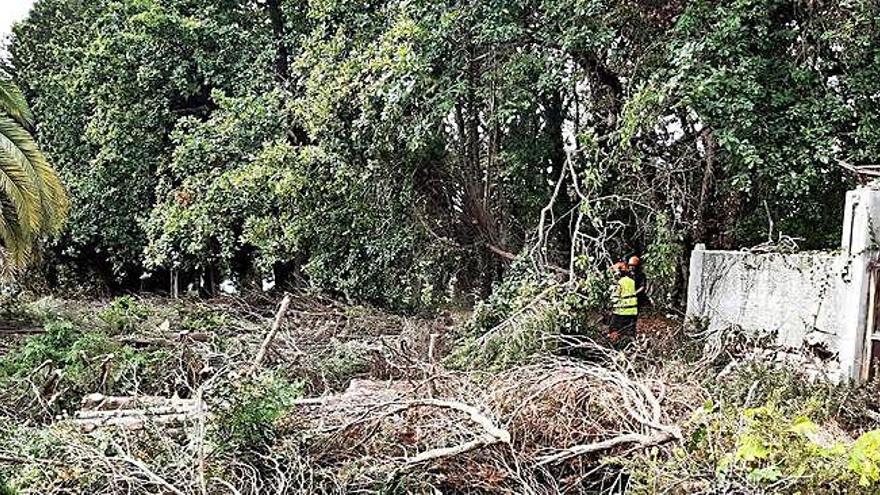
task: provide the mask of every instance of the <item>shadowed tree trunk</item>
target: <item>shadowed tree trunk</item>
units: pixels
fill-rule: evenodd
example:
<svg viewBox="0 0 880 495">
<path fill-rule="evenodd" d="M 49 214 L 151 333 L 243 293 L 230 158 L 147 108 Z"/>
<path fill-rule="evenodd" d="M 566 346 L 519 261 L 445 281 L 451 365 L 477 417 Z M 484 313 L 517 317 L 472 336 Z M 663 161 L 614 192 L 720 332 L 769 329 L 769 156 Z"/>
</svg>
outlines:
<svg viewBox="0 0 880 495">
<path fill-rule="evenodd" d="M 547 151 L 547 157 L 551 170 L 550 177 L 556 178 L 560 177 L 566 162 L 563 131 L 563 126 L 565 115 L 564 100 L 560 91 L 556 90 L 548 93 L 543 96 L 544 115 L 545 125 L 544 133 L 546 137 L 548 146 Z M 557 230 L 557 239 L 561 251 L 565 252 L 570 249 L 574 215 L 571 215 L 565 222 L 566 227 L 562 227 Z M 570 211 L 575 206 L 570 196 L 564 191 L 559 196 L 555 205 L 555 214 L 558 218 Z"/>
<path fill-rule="evenodd" d="M 281 87 L 289 90 L 293 89 L 293 83 L 290 78 L 290 54 L 287 43 L 287 22 L 282 5 L 282 0 L 266 0 L 266 7 L 273 34 L 275 49 L 275 75 Z M 309 144 L 311 140 L 305 130 L 298 124 L 293 124 L 288 134 L 289 141 L 293 144 Z"/>
<path fill-rule="evenodd" d="M 712 131 L 707 126 L 700 134 L 700 140 L 702 144 L 704 152 L 704 165 L 694 227 L 694 232 L 693 237 L 696 242 L 706 242 L 707 226 L 707 215 L 712 195 L 716 146 Z"/>
<path fill-rule="evenodd" d="M 287 87 L 289 80 L 289 54 L 285 38 L 286 34 L 284 14 L 281 7 L 281 0 L 267 0 L 266 5 L 274 36 L 276 56 L 275 57 L 275 65 L 276 75 L 284 86 Z"/>
</svg>

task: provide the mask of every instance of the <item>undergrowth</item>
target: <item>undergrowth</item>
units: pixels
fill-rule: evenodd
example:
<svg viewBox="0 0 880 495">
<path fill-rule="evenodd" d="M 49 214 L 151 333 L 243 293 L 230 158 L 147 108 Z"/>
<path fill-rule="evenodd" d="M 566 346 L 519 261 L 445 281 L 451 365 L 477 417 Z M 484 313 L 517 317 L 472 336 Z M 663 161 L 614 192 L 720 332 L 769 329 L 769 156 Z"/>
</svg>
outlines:
<svg viewBox="0 0 880 495">
<path fill-rule="evenodd" d="M 528 362 L 540 355 L 557 351 L 560 346 L 560 336 L 573 335 L 595 338 L 599 336 L 598 324 L 602 310 L 608 303 L 610 281 L 605 274 L 595 274 L 581 279 L 574 285 L 561 283 L 553 274 L 536 272 L 528 259 L 518 259 L 502 282 L 498 284 L 488 299 L 477 304 L 471 318 L 459 332 L 456 346 L 444 363 L 452 369 L 485 369 L 497 371 Z"/>
<path fill-rule="evenodd" d="M 681 326 L 642 340 L 635 348 L 613 354 L 607 366 L 636 379 L 660 398 L 663 422 L 681 429 L 683 438 L 645 448 L 626 447 L 586 457 L 547 471 L 561 483 L 570 483 L 575 470 L 625 479 L 626 493 L 780 493 L 801 494 L 868 493 L 880 488 L 880 432 L 875 413 L 880 407 L 876 383 L 857 386 L 811 381 L 795 368 L 746 360 L 741 339 L 729 338 L 720 358 L 706 362 L 702 344 Z M 358 423 L 357 416 L 334 418 L 338 422 L 351 421 L 351 430 L 324 438 L 295 402 L 341 390 L 356 376 L 385 381 L 388 364 L 374 327 L 380 315 L 369 314 L 359 325 L 372 332 L 362 337 L 336 332 L 304 351 L 297 349 L 297 338 L 320 325 L 289 329 L 263 372 L 247 376 L 239 371 L 253 356 L 253 349 L 236 348 L 235 363 L 220 363 L 203 395 L 211 413 L 205 420 L 206 477 L 222 479 L 259 479 L 266 484 L 295 479 L 302 494 L 367 486 L 392 492 L 425 492 L 432 486 L 427 473 L 442 472 L 447 486 L 465 486 L 472 480 L 480 480 L 482 489 L 519 486 L 502 471 L 482 472 L 500 451 L 485 448 L 376 484 L 378 447 L 392 449 L 393 456 L 411 456 L 430 445 L 455 445 L 451 438 L 432 444 L 440 416 L 426 409 L 386 418 L 382 428 Z M 174 381 L 194 379 L 188 370 L 176 369 L 177 352 L 187 352 L 187 344 L 167 349 L 137 348 L 123 343 L 132 332 L 151 334 L 158 323 L 169 319 L 172 332 L 220 332 L 237 324 L 231 315 L 206 305 L 156 305 L 145 299 L 122 299 L 94 312 L 93 318 L 75 321 L 43 314 L 46 332 L 29 338 L 0 358 L 0 412 L 16 423 L 0 428 L 1 441 L 22 458 L 63 459 L 76 467 L 45 465 L 35 462 L 0 467 L 0 477 L 9 476 L 8 488 L 38 494 L 30 488 L 60 482 L 65 494 L 110 489 L 109 477 L 89 476 L 87 463 L 75 461 L 81 445 L 91 445 L 90 455 L 116 456 L 118 446 L 132 440 L 134 453 L 173 481 L 175 464 L 194 457 L 188 443 L 150 431 L 133 436 L 109 429 L 91 437 L 43 422 L 76 409 L 84 393 L 174 395 Z M 514 432 L 514 445 L 526 466 L 532 453 L 617 434 L 621 429 L 619 416 L 628 421 L 618 402 L 600 393 L 606 382 L 575 383 L 562 370 L 559 393 L 519 390 L 524 400 L 510 399 L 537 369 L 544 377 L 531 385 L 541 391 L 561 367 L 590 363 L 577 356 L 557 356 L 564 336 L 594 337 L 600 333 L 594 316 L 601 303 L 600 278 L 577 290 L 523 270 L 523 277 L 509 279 L 453 337 L 446 367 L 480 373 L 448 373 L 467 386 L 440 391 L 439 398 L 491 387 L 494 379 L 509 384 L 496 398 L 510 403 L 494 410 L 471 395 L 461 396 Z M 202 342 L 202 352 L 216 353 L 235 339 Z M 472 438 L 472 429 L 457 431 L 464 440 Z M 572 493 L 587 485 L 567 485 Z M 519 407 L 532 400 L 528 414 Z M 323 425 L 327 417 L 309 419 Z"/>
<path fill-rule="evenodd" d="M 210 435 L 219 452 L 227 454 L 246 455 L 265 450 L 275 439 L 276 431 L 275 422 L 289 410 L 292 401 L 302 396 L 303 386 L 298 382 L 290 382 L 274 373 L 267 372 L 254 377 L 248 377 L 236 383 L 228 383 L 211 393 L 221 400 L 216 409 L 220 411 L 213 420 Z"/>
<path fill-rule="evenodd" d="M 140 301 L 130 296 L 121 296 L 111 301 L 109 305 L 98 314 L 98 318 L 104 323 L 111 332 L 120 334 L 125 333 L 130 333 L 136 331 L 140 326 L 152 313 L 151 309 Z"/>
<path fill-rule="evenodd" d="M 59 412 L 73 410 L 84 395 L 94 392 L 109 394 L 156 393 L 165 391 L 165 371 L 162 366 L 167 363 L 167 355 L 163 350 L 143 351 L 122 345 L 101 330 L 84 330 L 67 321 L 58 320 L 45 324 L 45 333 L 27 340 L 16 349 L 0 358 L 0 393 L 4 398 L 4 404 L 18 413 L 45 419 Z M 39 396 L 34 400 L 34 383 L 39 384 Z"/>
<path fill-rule="evenodd" d="M 334 338 L 329 341 L 327 352 L 313 361 L 316 373 L 320 375 L 323 380 L 332 387 L 337 388 L 345 384 L 352 378 L 370 371 L 372 362 L 371 357 L 371 349 L 366 345 L 357 341 L 342 342 Z"/>
<path fill-rule="evenodd" d="M 876 384 L 856 386 L 846 384 L 836 385 L 811 381 L 795 369 L 763 363 L 749 363 L 722 379 L 708 378 L 704 386 L 712 398 L 694 409 L 681 425 L 685 434 L 682 442 L 664 450 L 647 450 L 620 461 L 632 475 L 631 494 L 652 494 L 662 489 L 666 493 L 680 494 L 701 493 L 784 493 L 817 494 L 857 493 L 876 489 L 880 480 L 880 430 L 871 430 L 879 425 L 862 413 L 876 404 Z"/>
</svg>

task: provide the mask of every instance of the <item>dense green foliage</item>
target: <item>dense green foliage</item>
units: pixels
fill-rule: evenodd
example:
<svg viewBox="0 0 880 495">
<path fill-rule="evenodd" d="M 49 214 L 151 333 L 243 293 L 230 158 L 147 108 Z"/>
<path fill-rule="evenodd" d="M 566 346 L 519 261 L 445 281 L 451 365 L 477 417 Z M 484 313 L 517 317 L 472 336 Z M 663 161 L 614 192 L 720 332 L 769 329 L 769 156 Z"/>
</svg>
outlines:
<svg viewBox="0 0 880 495">
<path fill-rule="evenodd" d="M 759 211 L 765 199 L 784 231 L 804 236 L 816 246 L 835 242 L 834 230 L 811 232 L 814 225 L 837 225 L 841 216 L 841 198 L 847 185 L 840 171 L 839 162 L 857 165 L 874 163 L 878 152 L 880 129 L 875 98 L 880 86 L 878 16 L 880 9 L 876 2 L 863 1 L 832 3 L 764 0 L 725 2 L 719 7 L 708 2 L 696 2 L 678 19 L 677 34 L 671 45 L 674 80 L 670 94 L 679 109 L 693 109 L 712 134 L 711 146 L 718 151 L 718 188 L 734 214 L 746 221 L 732 231 L 735 240 L 767 226 L 761 215 L 744 215 L 740 210 Z M 823 202 L 809 199 L 824 196 Z"/>
<path fill-rule="evenodd" d="M 876 406 L 876 394 L 870 391 L 876 384 L 861 388 L 812 382 L 792 369 L 774 368 L 762 363 L 751 363 L 722 380 L 711 382 L 712 396 L 700 407 L 695 408 L 683 422 L 684 440 L 666 456 L 656 456 L 648 451 L 624 462 L 634 473 L 632 493 L 654 493 L 661 489 L 669 493 L 706 493 L 715 491 L 753 493 L 872 493 L 880 480 L 878 430 L 866 430 L 864 412 Z"/>
<path fill-rule="evenodd" d="M 233 352 L 239 344 L 228 337 L 249 325 L 246 321 L 225 311 L 179 300 L 169 305 L 128 296 L 122 296 L 106 302 L 83 303 L 62 301 L 49 297 L 30 302 L 19 298 L 0 298 L 0 319 L 4 324 L 28 328 L 41 327 L 44 331 L 26 339 L 8 338 L 0 356 L 0 414 L 27 418 L 32 421 L 49 420 L 59 413 L 66 414 L 79 407 L 87 394 L 187 396 L 201 383 L 202 375 L 198 373 L 207 364 L 193 351 L 193 343 L 178 336 L 210 332 L 211 338 L 203 344 L 212 352 Z M 136 338 L 131 337 L 162 331 L 171 332 L 168 339 Z M 183 379 L 174 379 L 174 373 L 183 372 Z"/>
<path fill-rule="evenodd" d="M 274 424 L 291 406 L 291 401 L 301 396 L 301 387 L 267 373 L 257 377 L 249 378 L 231 387 L 226 394 L 217 394 L 229 398 L 229 403 L 222 407 L 214 429 L 211 433 L 219 448 L 240 456 L 252 454 L 251 449 L 263 448 L 274 440 L 275 431 Z"/>
<path fill-rule="evenodd" d="M 555 351 L 565 347 L 559 339 L 562 334 L 579 336 L 601 340 L 599 328 L 601 317 L 590 310 L 607 306 L 609 294 L 610 275 L 583 277 L 575 291 L 566 291 L 550 275 L 539 275 L 530 269 L 527 260 L 519 259 L 514 262 L 504 279 L 487 299 L 477 304 L 471 318 L 460 332 L 458 343 L 445 362 L 448 367 L 460 369 L 488 369 L 499 370 L 522 364 L 541 356 L 542 352 Z"/>
<path fill-rule="evenodd" d="M 28 341 L 14 352 L 0 358 L 0 382 L 3 386 L 4 408 L 7 412 L 32 415 L 37 418 L 48 419 L 52 414 L 69 410 L 78 405 L 82 397 L 95 391 L 110 391 L 120 394 L 153 393 L 166 390 L 167 384 L 163 383 L 161 365 L 169 356 L 161 350 L 146 352 L 119 343 L 102 330 L 85 331 L 68 321 L 51 321 L 46 326 L 46 333 Z M 44 401 L 36 401 L 27 396 L 33 385 L 29 380 L 37 373 L 48 373 L 53 370 L 57 376 L 46 381 L 45 389 L 41 391 L 45 396 Z"/>
<path fill-rule="evenodd" d="M 869 1 L 752 0 L 641 2 L 614 0 L 488 0 L 477 2 L 262 2 L 187 0 L 38 0 L 30 17 L 15 28 L 9 70 L 33 102 L 39 137 L 72 192 L 72 218 L 52 257 L 56 277 L 71 265 L 113 286 L 167 286 L 169 272 L 212 291 L 227 276 L 248 287 L 268 276 L 280 284 L 303 281 L 354 299 L 405 308 L 435 304 L 449 297 L 488 293 L 508 262 L 498 252 L 516 253 L 533 241 L 542 207 L 550 201 L 558 177 L 566 176 L 553 205 L 547 257 L 566 267 L 572 245 L 585 268 L 632 251 L 648 253 L 649 267 L 660 281 L 655 298 L 673 302 L 681 286 L 685 256 L 694 241 L 732 248 L 766 240 L 768 212 L 780 232 L 806 238 L 810 248 L 833 245 L 847 179 L 839 164 L 864 165 L 880 152 L 876 98 L 880 83 L 879 6 Z"/>
</svg>

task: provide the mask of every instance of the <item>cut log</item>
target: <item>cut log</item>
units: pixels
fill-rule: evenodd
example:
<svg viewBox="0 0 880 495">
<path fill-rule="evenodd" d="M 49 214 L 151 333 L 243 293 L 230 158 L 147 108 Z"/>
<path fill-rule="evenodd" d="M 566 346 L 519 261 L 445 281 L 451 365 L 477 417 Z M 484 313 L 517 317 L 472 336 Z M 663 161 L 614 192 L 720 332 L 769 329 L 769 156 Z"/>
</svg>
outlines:
<svg viewBox="0 0 880 495">
<path fill-rule="evenodd" d="M 198 417 L 199 407 L 203 407 L 202 403 L 194 399 L 169 398 L 153 396 L 106 396 L 97 393 L 90 394 L 83 398 L 81 409 L 76 412 L 70 422 L 79 426 L 81 430 L 87 433 L 99 428 L 112 427 L 122 428 L 128 430 L 136 430 L 144 428 L 148 422 L 166 427 L 171 427 L 181 425 Z"/>
</svg>

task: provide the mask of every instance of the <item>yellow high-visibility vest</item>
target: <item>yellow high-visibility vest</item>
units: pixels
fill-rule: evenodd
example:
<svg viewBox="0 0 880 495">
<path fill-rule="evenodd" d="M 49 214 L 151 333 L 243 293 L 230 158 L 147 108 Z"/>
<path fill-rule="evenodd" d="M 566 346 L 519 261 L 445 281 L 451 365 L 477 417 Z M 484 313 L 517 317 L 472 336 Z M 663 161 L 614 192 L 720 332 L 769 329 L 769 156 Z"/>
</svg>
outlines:
<svg viewBox="0 0 880 495">
<path fill-rule="evenodd" d="M 613 313 L 616 315 L 627 316 L 633 316 L 638 315 L 638 304 L 635 281 L 631 277 L 625 276 L 619 279 L 616 297 L 614 303 Z"/>
</svg>

